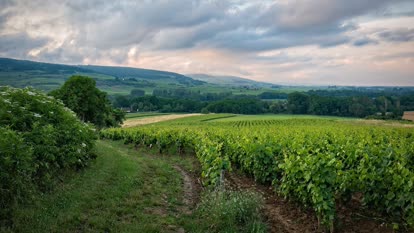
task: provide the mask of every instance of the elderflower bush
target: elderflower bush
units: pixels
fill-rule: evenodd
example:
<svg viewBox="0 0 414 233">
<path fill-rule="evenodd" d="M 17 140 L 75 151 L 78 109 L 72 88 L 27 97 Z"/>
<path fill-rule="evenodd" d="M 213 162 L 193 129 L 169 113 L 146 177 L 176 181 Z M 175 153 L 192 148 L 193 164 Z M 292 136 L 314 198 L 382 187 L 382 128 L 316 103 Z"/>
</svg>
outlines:
<svg viewBox="0 0 414 233">
<path fill-rule="evenodd" d="M 66 108 L 61 101 L 30 88 L 21 89 L 8 87 L 0 87 L 0 193 L 0 221 L 10 215 L 10 210 L 12 203 L 17 203 L 25 199 L 29 193 L 38 188 L 46 188 L 51 185 L 55 177 L 63 170 L 78 169 L 87 165 L 89 160 L 94 157 L 92 151 L 94 144 L 95 134 L 92 126 L 81 122 L 70 109 Z"/>
</svg>

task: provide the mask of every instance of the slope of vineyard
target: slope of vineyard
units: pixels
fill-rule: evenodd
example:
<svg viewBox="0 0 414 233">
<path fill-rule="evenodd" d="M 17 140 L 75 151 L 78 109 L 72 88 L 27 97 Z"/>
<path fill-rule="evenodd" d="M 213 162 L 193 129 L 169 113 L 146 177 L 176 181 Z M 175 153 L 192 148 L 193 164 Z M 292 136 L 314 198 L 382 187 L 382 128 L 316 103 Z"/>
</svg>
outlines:
<svg viewBox="0 0 414 233">
<path fill-rule="evenodd" d="M 218 117 L 214 115 L 198 116 L 161 124 L 125 129 L 111 129 L 100 132 L 102 137 L 117 140 L 122 139 L 127 143 L 158 148 L 160 153 L 175 147 L 179 153 L 186 149 L 194 150 L 202 166 L 202 174 L 205 184 L 217 185 L 221 183 L 223 171 L 232 171 L 235 167 L 254 177 L 257 182 L 271 183 L 277 192 L 312 208 L 316 213 L 321 224 L 332 227 L 334 222 L 338 203 L 345 203 L 357 199 L 362 205 L 388 217 L 390 221 L 412 227 L 414 223 L 414 135 L 411 129 L 400 127 L 365 125 L 331 119 L 282 119 L 251 121 L 235 121 L 221 122 L 208 121 Z"/>
</svg>

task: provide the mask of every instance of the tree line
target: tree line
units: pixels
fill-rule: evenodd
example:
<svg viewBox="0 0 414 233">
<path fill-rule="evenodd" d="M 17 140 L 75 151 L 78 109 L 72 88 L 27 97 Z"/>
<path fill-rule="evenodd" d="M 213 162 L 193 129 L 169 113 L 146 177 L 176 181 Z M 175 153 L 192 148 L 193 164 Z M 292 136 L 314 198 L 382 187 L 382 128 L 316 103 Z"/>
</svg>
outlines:
<svg viewBox="0 0 414 233">
<path fill-rule="evenodd" d="M 156 95 L 151 95 L 137 96 L 132 93 L 128 96 L 118 96 L 112 99 L 114 107 L 134 112 L 160 111 L 161 112 L 200 112 L 248 114 L 255 114 L 272 113 L 325 115 L 351 117 L 371 117 L 384 119 L 389 118 L 400 118 L 405 110 L 414 110 L 414 94 L 408 94 L 400 96 L 381 96 L 371 97 L 366 95 L 356 96 L 328 96 L 324 91 L 322 95 L 314 94 L 320 92 L 297 92 L 286 94 L 286 99 L 281 99 L 269 101 L 263 101 L 261 97 L 268 96 L 268 93 L 263 93 L 257 96 L 241 96 L 229 94 L 211 94 L 216 97 L 209 101 L 198 98 L 193 99 L 194 92 L 190 91 L 183 91 L 184 95 L 189 98 L 164 97 L 160 97 Z M 165 96 L 174 96 L 176 90 L 164 91 Z M 198 96 L 209 96 L 206 93 Z"/>
<path fill-rule="evenodd" d="M 414 110 L 414 95 L 392 96 L 380 96 L 376 97 L 360 96 L 341 97 L 310 95 L 304 93 L 297 92 L 289 94 L 286 109 L 289 113 L 298 114 L 303 114 L 326 115 L 352 117 L 371 117 L 384 119 L 389 118 L 397 118 L 401 117 L 404 111 Z"/>
</svg>

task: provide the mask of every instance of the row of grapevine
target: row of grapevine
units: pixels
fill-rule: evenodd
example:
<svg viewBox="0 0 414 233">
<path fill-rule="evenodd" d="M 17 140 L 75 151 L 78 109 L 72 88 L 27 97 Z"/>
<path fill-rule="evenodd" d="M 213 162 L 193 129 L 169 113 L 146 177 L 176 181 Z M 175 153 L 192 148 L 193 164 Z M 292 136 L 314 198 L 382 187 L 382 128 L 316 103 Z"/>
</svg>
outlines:
<svg viewBox="0 0 414 233">
<path fill-rule="evenodd" d="M 203 169 L 203 176 L 209 183 L 216 184 L 219 180 L 221 171 L 236 167 L 251 175 L 259 182 L 272 183 L 277 192 L 313 208 L 324 225 L 331 225 L 335 217 L 336 205 L 337 201 L 346 202 L 355 194 L 362 194 L 362 204 L 381 213 L 386 214 L 397 221 L 414 226 L 414 136 L 412 129 L 356 125 L 316 119 L 274 120 L 271 126 L 257 124 L 253 127 L 234 127 L 234 123 L 203 123 L 187 125 L 149 126 L 130 129 L 112 129 L 101 132 L 102 137 L 113 139 L 121 139 L 141 145 L 157 146 L 161 152 L 168 147 L 189 147 L 195 151 Z"/>
</svg>

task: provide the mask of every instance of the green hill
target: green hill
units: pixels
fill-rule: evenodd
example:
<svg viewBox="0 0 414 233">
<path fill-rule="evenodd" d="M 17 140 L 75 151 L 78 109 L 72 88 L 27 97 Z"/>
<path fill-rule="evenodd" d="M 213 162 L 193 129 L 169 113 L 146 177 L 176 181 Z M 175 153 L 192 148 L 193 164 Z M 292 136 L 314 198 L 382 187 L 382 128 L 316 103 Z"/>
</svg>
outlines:
<svg viewBox="0 0 414 233">
<path fill-rule="evenodd" d="M 156 88 L 187 88 L 205 85 L 206 83 L 177 73 L 153 70 L 124 67 L 98 66 L 89 65 L 85 66 L 80 65 L 76 66 L 72 65 L 55 64 L 5 58 L 0 58 L 0 85 L 7 85 L 17 87 L 22 87 L 31 86 L 40 90 L 49 91 L 57 88 L 65 82 L 71 75 L 85 75 L 95 79 L 99 88 L 111 94 L 128 94 L 133 89 L 143 89 L 148 94 L 152 93 L 152 90 Z"/>
<path fill-rule="evenodd" d="M 219 85 L 237 87 L 260 87 L 269 88 L 277 86 L 276 84 L 267 83 L 263 82 L 260 82 L 248 79 L 234 76 L 219 76 L 215 75 L 199 74 L 188 74 L 186 75 L 194 79 L 206 82 L 211 84 L 215 84 Z"/>
</svg>

